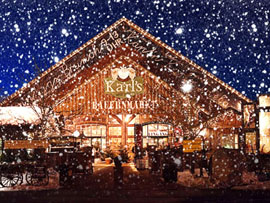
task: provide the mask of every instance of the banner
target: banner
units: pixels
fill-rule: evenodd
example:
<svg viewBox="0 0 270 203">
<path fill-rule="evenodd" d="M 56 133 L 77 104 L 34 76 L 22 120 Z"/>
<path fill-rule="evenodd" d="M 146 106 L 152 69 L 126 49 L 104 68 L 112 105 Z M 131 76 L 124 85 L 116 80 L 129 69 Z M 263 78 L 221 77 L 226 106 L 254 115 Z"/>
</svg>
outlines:
<svg viewBox="0 0 270 203">
<path fill-rule="evenodd" d="M 136 144 L 140 147 L 144 146 L 142 144 L 142 133 L 143 133 L 142 131 L 143 129 L 141 124 L 134 124 L 134 138 L 135 144 Z"/>
</svg>

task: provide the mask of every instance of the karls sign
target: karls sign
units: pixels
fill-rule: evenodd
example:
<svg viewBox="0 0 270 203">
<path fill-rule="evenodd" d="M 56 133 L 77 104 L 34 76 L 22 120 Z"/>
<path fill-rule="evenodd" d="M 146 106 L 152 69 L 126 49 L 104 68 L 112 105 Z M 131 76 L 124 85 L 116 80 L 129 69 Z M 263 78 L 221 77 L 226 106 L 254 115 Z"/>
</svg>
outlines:
<svg viewBox="0 0 270 203">
<path fill-rule="evenodd" d="M 115 68 L 111 70 L 111 77 L 105 78 L 104 81 L 104 90 L 105 94 L 112 95 L 118 99 L 114 101 L 92 101 L 92 109 L 108 110 L 119 109 L 129 109 L 127 110 L 136 109 L 151 109 L 158 108 L 158 100 L 128 100 L 133 96 L 145 93 L 144 92 L 144 80 L 141 76 L 136 76 L 136 70 L 131 67 L 127 67 L 124 65 L 119 68 Z"/>
<path fill-rule="evenodd" d="M 136 77 L 136 71 L 132 68 L 130 67 L 128 68 L 124 66 L 119 67 L 121 68 L 116 68 L 111 70 L 111 77 L 105 78 L 104 81 L 105 94 L 113 95 L 114 96 L 118 98 L 129 98 L 136 95 L 141 94 L 143 94 L 144 88 L 144 81 L 142 77 Z"/>
</svg>

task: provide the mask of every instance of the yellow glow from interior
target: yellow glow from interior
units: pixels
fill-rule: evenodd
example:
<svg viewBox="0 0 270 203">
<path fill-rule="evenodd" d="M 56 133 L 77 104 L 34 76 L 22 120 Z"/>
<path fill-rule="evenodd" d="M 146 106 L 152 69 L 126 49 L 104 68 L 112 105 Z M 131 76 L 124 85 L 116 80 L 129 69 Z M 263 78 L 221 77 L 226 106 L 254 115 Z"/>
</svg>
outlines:
<svg viewBox="0 0 270 203">
<path fill-rule="evenodd" d="M 260 112 L 259 115 L 260 133 L 260 149 L 263 150 L 264 153 L 269 152 L 270 152 L 270 112 Z"/>
<path fill-rule="evenodd" d="M 262 95 L 264 96 L 260 96 L 259 99 L 259 103 L 260 107 L 270 107 L 270 95 Z"/>
</svg>

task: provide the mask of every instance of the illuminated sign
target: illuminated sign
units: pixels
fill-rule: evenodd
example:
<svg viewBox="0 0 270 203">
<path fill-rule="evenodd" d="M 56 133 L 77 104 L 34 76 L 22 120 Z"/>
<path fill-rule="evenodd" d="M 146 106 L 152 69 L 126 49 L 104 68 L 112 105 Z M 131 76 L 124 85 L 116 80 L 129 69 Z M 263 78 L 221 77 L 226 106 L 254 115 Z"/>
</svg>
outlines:
<svg viewBox="0 0 270 203">
<path fill-rule="evenodd" d="M 136 75 L 136 71 L 132 68 L 128 68 L 124 66 L 123 66 L 119 68 L 112 69 L 112 77 L 106 78 L 104 80 L 104 84 L 105 94 L 109 94 L 114 96 L 118 98 L 129 98 L 136 95 L 141 94 L 143 94 L 144 88 L 144 81 L 142 77 L 135 77 Z"/>
<path fill-rule="evenodd" d="M 183 152 L 189 153 L 187 152 L 201 151 L 202 149 L 202 141 L 200 140 L 184 140 L 183 143 Z"/>
<path fill-rule="evenodd" d="M 105 101 L 95 102 L 97 101 L 92 102 L 92 109 L 98 109 L 102 110 L 106 109 L 110 110 L 111 109 L 142 109 L 153 108 L 157 108 L 158 106 L 158 101 L 156 100 L 150 101 L 147 100 L 143 101 Z"/>
<path fill-rule="evenodd" d="M 149 132 L 148 135 L 151 136 L 168 136 L 168 131 L 156 131 L 152 132 Z"/>
</svg>

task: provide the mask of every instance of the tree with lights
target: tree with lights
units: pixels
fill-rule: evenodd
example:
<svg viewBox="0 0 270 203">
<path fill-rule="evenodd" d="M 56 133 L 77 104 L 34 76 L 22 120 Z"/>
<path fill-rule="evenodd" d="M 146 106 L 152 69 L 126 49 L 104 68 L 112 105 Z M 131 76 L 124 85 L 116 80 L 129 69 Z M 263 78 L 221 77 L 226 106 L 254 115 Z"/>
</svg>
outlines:
<svg viewBox="0 0 270 203">
<path fill-rule="evenodd" d="M 64 128 L 64 121 L 63 116 L 59 116 L 55 114 L 52 103 L 50 101 L 54 100 L 56 95 L 50 91 L 50 92 L 45 88 L 46 82 L 45 80 L 41 79 L 41 76 L 43 71 L 36 63 L 31 73 L 35 79 L 30 82 L 29 81 L 32 77 L 29 77 L 26 72 L 24 74 L 18 75 L 17 79 L 17 83 L 22 85 L 23 87 L 19 90 L 19 94 L 16 100 L 16 104 L 20 106 L 30 107 L 35 114 L 38 119 L 38 124 L 32 127 L 33 129 L 33 139 L 45 139 L 53 135 L 60 135 Z M 22 95 L 20 92 L 24 92 Z"/>
</svg>

